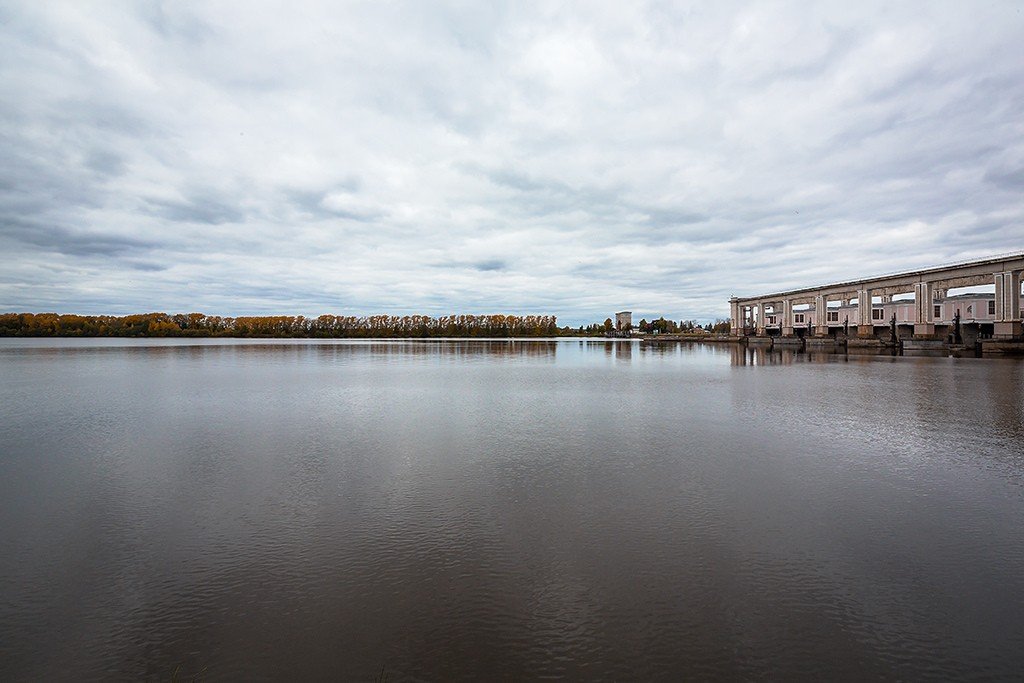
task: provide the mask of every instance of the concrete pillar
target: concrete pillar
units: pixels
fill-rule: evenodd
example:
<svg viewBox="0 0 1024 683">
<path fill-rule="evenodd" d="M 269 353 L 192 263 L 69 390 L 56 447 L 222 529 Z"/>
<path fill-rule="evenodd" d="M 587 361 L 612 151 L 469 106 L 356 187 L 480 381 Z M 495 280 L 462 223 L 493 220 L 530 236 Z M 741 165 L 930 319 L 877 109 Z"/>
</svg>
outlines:
<svg viewBox="0 0 1024 683">
<path fill-rule="evenodd" d="M 858 311 L 857 315 L 858 321 L 858 336 L 873 336 L 873 323 L 871 318 L 872 302 L 872 295 L 870 290 L 866 289 L 861 289 L 857 291 L 858 305 Z"/>
<path fill-rule="evenodd" d="M 819 336 L 828 336 L 827 315 L 827 297 L 818 294 L 815 298 L 815 334 Z"/>
<path fill-rule="evenodd" d="M 742 336 L 742 321 L 738 299 L 734 298 L 730 298 L 730 334 L 733 336 Z"/>
<path fill-rule="evenodd" d="M 1021 271 L 1007 271 L 995 274 L 995 310 L 994 337 L 1002 339 L 1013 339 L 1022 337 L 1022 330 L 1020 298 Z"/>
<path fill-rule="evenodd" d="M 932 283 L 925 282 L 915 283 L 915 315 L 914 336 L 930 336 L 935 334 L 934 315 L 934 300 Z"/>
<path fill-rule="evenodd" d="M 782 314 L 781 325 L 782 335 L 787 336 L 794 336 L 793 315 L 793 302 L 787 299 L 782 302 Z"/>
<path fill-rule="evenodd" d="M 754 306 L 756 329 L 756 334 L 759 336 L 765 336 L 765 305 L 761 302 L 757 302 Z"/>
</svg>

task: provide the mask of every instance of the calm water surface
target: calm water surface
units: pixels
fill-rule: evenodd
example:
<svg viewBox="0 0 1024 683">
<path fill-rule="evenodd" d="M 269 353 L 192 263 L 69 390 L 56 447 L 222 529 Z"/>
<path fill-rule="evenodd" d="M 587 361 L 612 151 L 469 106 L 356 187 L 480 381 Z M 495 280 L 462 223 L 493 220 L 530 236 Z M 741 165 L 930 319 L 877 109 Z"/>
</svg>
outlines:
<svg viewBox="0 0 1024 683">
<path fill-rule="evenodd" d="M 643 347 L 631 342 L 355 342 L 52 340 L 0 340 L 0 681 L 188 678 L 373 680 L 384 669 L 389 680 L 585 678 L 590 679 L 1019 679 L 1024 664 L 1024 362 L 1007 360 L 784 355 L 724 346 Z"/>
</svg>

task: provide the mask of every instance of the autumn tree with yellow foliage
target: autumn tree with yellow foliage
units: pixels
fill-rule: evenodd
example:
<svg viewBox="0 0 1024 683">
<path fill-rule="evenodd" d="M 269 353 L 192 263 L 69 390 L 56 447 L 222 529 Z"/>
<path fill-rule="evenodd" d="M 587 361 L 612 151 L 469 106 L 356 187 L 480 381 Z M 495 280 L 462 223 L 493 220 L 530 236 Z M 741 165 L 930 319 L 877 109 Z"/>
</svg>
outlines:
<svg viewBox="0 0 1024 683">
<path fill-rule="evenodd" d="M 177 314 L 151 313 L 122 316 L 96 316 L 62 315 L 54 313 L 0 313 L 0 336 L 47 337 L 222 337 L 313 338 L 426 338 L 449 337 L 549 337 L 560 333 L 555 316 L 477 315 L 450 315 L 437 318 L 421 315 L 396 316 L 392 315 L 354 316 L 322 315 L 315 318 L 300 316 L 248 316 L 232 317 L 210 316 L 200 313 Z"/>
</svg>

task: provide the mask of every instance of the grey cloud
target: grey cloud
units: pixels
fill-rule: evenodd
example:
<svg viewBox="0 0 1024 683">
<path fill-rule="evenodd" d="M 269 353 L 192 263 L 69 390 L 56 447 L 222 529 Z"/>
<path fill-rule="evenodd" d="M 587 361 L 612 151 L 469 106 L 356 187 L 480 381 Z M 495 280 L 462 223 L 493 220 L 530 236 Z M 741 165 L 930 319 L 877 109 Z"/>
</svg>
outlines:
<svg viewBox="0 0 1024 683">
<path fill-rule="evenodd" d="M 297 190 L 286 192 L 289 203 L 301 212 L 315 216 L 322 217 L 331 215 L 333 213 L 326 210 L 322 203 L 325 196 L 324 192 Z"/>
<path fill-rule="evenodd" d="M 135 10 L 154 31 L 165 39 L 180 40 L 192 46 L 199 45 L 215 36 L 216 32 L 210 24 L 202 21 L 195 16 L 182 9 L 161 0 L 151 0 L 147 2 L 137 3 Z"/>
<path fill-rule="evenodd" d="M 752 80 L 750 85 L 758 89 L 782 82 L 793 81 L 810 81 L 824 76 L 829 72 L 835 69 L 844 58 L 848 57 L 858 41 L 858 37 L 855 32 L 826 26 L 818 29 L 828 35 L 828 47 L 823 56 L 798 64 L 779 68 Z"/>
<path fill-rule="evenodd" d="M 1024 166 L 1010 170 L 996 169 L 989 169 L 984 176 L 984 180 L 1003 189 L 1014 191 L 1024 191 Z"/>
<path fill-rule="evenodd" d="M 316 219 L 340 218 L 365 223 L 373 222 L 381 218 L 384 214 L 383 212 L 352 209 L 348 209 L 341 207 L 332 207 L 325 203 L 328 197 L 328 191 L 288 190 L 285 194 L 289 203 L 297 210 L 306 216 Z M 338 188 L 350 193 L 359 190 L 359 181 L 351 180 L 344 183 L 339 184 Z"/>
<path fill-rule="evenodd" d="M 667 227 L 683 225 L 689 225 L 708 221 L 709 217 L 704 214 L 680 210 L 662 209 L 652 209 L 654 208 L 643 211 L 647 214 L 647 223 L 656 227 Z"/>
<path fill-rule="evenodd" d="M 570 193 L 570 189 L 562 182 L 542 182 L 532 179 L 521 173 L 508 169 L 489 170 L 485 169 L 475 169 L 482 171 L 485 176 L 495 184 L 513 189 L 522 192 L 554 192 L 565 194 Z"/>
<path fill-rule="evenodd" d="M 74 230 L 60 226 L 49 225 L 40 221 L 27 220 L 15 217 L 0 218 L 0 237 L 22 244 L 37 247 L 47 252 L 55 252 L 73 256 L 113 256 L 150 249 L 158 245 L 151 240 L 114 234 Z"/>
<path fill-rule="evenodd" d="M 619 197 L 621 188 L 606 188 L 585 184 L 574 186 L 559 179 L 536 179 L 520 172 L 508 169 L 487 169 L 468 167 L 470 173 L 479 173 L 497 186 L 514 190 L 517 195 L 514 199 L 499 203 L 503 211 L 536 218 L 541 218 L 577 212 L 588 214 L 592 222 L 606 224 L 615 222 L 617 215 L 629 210 L 629 206 Z"/>
<path fill-rule="evenodd" d="M 146 201 L 152 214 L 176 222 L 199 223 L 214 225 L 243 222 L 246 214 L 236 205 L 220 199 L 198 195 L 193 195 L 184 200 L 171 200 L 150 198 Z"/>
<path fill-rule="evenodd" d="M 95 134 L 109 135 L 115 138 L 142 138 L 159 134 L 161 126 L 155 122 L 147 119 L 143 112 L 134 110 L 130 102 L 107 101 L 96 98 L 87 98 L 80 96 L 57 97 L 53 107 L 47 114 L 48 125 L 72 143 L 76 143 L 75 136 L 87 139 Z"/>
<path fill-rule="evenodd" d="M 152 272 L 159 272 L 167 270 L 168 266 L 164 264 L 149 262 L 138 262 L 128 261 L 127 266 L 137 271 Z"/>
<path fill-rule="evenodd" d="M 3 210 L 23 217 L 56 209 L 66 209 L 70 207 L 97 207 L 101 205 L 101 197 L 93 185 L 95 172 L 63 168 L 61 164 L 63 154 L 59 156 L 52 154 L 50 150 L 34 148 L 9 133 L 0 136 L 0 144 L 5 145 L 6 152 L 0 160 L 0 206 Z"/>
<path fill-rule="evenodd" d="M 126 171 L 126 163 L 124 158 L 112 151 L 100 149 L 93 149 L 86 156 L 84 160 L 85 166 L 104 177 L 110 177 L 123 175 Z"/>
<path fill-rule="evenodd" d="M 509 269 L 510 265 L 507 260 L 495 258 L 493 259 L 471 260 L 450 260 L 431 264 L 433 268 L 467 270 L 473 270 L 483 272 L 505 271 Z"/>
<path fill-rule="evenodd" d="M 493 260 L 487 260 L 478 262 L 473 265 L 474 268 L 479 271 L 499 271 L 508 269 L 508 264 L 503 260 L 495 259 Z"/>
</svg>

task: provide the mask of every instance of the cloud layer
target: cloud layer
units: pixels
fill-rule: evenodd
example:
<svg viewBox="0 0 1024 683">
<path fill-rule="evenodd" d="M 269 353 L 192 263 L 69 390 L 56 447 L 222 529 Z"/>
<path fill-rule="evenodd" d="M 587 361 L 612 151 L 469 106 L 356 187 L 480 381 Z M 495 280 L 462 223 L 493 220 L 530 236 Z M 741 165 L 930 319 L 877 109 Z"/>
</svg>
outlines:
<svg viewBox="0 0 1024 683">
<path fill-rule="evenodd" d="M 727 298 L 1024 249 L 1024 19 L 1020 3 L 707 3 L 311 3 L 147 2 L 0 3 L 0 251 L 0 310 L 114 313 L 153 310 L 236 313 L 555 313 L 563 323 L 590 322 L 627 307 L 637 316 L 710 319 L 727 315 Z"/>
</svg>

